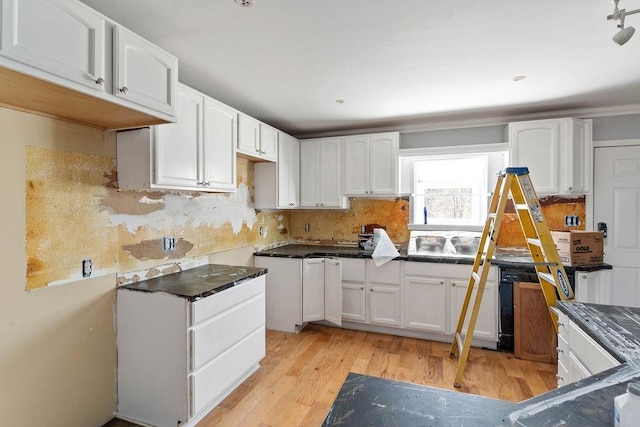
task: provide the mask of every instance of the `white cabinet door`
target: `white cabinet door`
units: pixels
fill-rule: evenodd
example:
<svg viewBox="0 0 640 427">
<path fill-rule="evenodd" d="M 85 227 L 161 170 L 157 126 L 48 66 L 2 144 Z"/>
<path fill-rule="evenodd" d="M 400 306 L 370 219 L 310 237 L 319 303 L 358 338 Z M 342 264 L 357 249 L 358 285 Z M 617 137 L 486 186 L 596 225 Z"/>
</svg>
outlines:
<svg viewBox="0 0 640 427">
<path fill-rule="evenodd" d="M 342 142 L 341 138 L 305 140 L 300 142 L 300 168 L 301 196 L 301 207 L 341 208 L 345 207 L 342 191 L 342 165 L 341 160 Z"/>
<path fill-rule="evenodd" d="M 324 320 L 325 302 L 324 261 L 321 257 L 316 259 L 307 259 L 303 260 L 302 297 L 302 318 L 303 322 L 309 322 L 313 321 Z"/>
<path fill-rule="evenodd" d="M 324 273 L 324 286 L 325 292 L 324 305 L 324 319 L 329 322 L 338 326 L 342 326 L 342 295 L 341 272 L 341 264 L 339 260 L 327 258 L 324 263 L 325 268 Z"/>
<path fill-rule="evenodd" d="M 176 93 L 178 66 L 177 58 L 171 55 L 132 32 L 122 27 L 114 26 L 114 94 L 124 99 L 171 115 L 175 115 L 176 103 Z"/>
<path fill-rule="evenodd" d="M 535 121 L 509 123 L 509 138 L 510 166 L 517 167 L 528 167 L 533 185 L 538 194 L 559 194 L 560 144 L 562 124 L 559 120 L 541 120 Z"/>
<path fill-rule="evenodd" d="M 366 260 L 362 259 L 346 258 L 341 258 L 342 270 L 342 294 L 343 298 L 342 307 L 342 319 L 350 321 L 363 322 L 367 322 L 366 313 Z"/>
<path fill-rule="evenodd" d="M 237 123 L 237 111 L 213 99 L 206 97 L 204 103 L 203 149 L 202 153 L 203 165 L 203 186 L 220 191 L 236 191 L 236 154 L 235 147 Z"/>
<path fill-rule="evenodd" d="M 257 120 L 243 113 L 239 113 L 238 120 L 238 143 L 237 147 L 238 151 L 253 156 L 260 156 L 260 122 Z"/>
<path fill-rule="evenodd" d="M 340 138 L 332 138 L 323 141 L 320 145 L 320 161 L 319 174 L 316 180 L 320 186 L 319 199 L 320 205 L 324 207 L 341 207 L 343 197 L 342 193 L 341 156 L 342 146 Z"/>
<path fill-rule="evenodd" d="M 447 286 L 445 278 L 433 278 L 417 276 L 411 276 L 405 275 L 403 284 L 404 300 L 404 324 L 405 328 L 427 331 L 442 333 L 447 333 L 448 315 L 446 300 L 447 302 Z"/>
<path fill-rule="evenodd" d="M 573 352 L 570 352 L 568 357 L 569 363 L 568 369 L 569 383 L 575 382 L 591 376 L 592 374 L 580 361 Z"/>
<path fill-rule="evenodd" d="M 352 195 L 363 195 L 369 193 L 369 144 L 370 138 L 366 135 L 361 136 L 347 137 L 344 140 L 344 188 L 345 194 Z"/>
<path fill-rule="evenodd" d="M 371 135 L 369 154 L 369 193 L 379 195 L 394 195 L 398 194 L 398 173 L 399 151 L 399 135 L 397 132 Z"/>
<path fill-rule="evenodd" d="M 297 207 L 299 205 L 300 183 L 300 145 L 298 140 L 280 131 L 278 145 L 277 178 L 278 192 L 277 196 L 278 202 L 278 207 L 285 208 Z"/>
<path fill-rule="evenodd" d="M 599 270 L 590 272 L 580 271 L 576 271 L 575 276 L 576 301 L 580 302 L 602 304 L 611 304 L 611 276 L 612 270 Z"/>
<path fill-rule="evenodd" d="M 173 186 L 198 188 L 197 184 L 200 180 L 198 168 L 199 153 L 202 137 L 202 122 L 204 99 L 202 95 L 186 86 L 180 84 L 178 91 L 177 122 L 175 123 L 152 127 L 155 158 L 155 184 L 159 186 Z"/>
<path fill-rule="evenodd" d="M 497 314 L 498 314 L 497 299 L 497 287 L 495 282 L 487 281 L 481 303 L 478 316 L 473 334 L 475 338 L 497 341 L 498 337 Z M 466 280 L 451 280 L 450 309 L 450 332 L 455 333 L 467 290 L 468 284 L 468 279 Z M 472 294 L 464 324 L 467 325 L 470 317 L 477 289 L 477 284 Z M 466 334 L 466 327 L 461 331 Z"/>
<path fill-rule="evenodd" d="M 272 161 L 277 161 L 278 137 L 278 131 L 274 128 L 263 123 L 260 123 L 259 130 L 260 128 L 260 157 Z"/>
<path fill-rule="evenodd" d="M 0 13 L 1 19 L 0 54 L 26 64 L 97 90 L 104 91 L 107 75 L 105 71 L 105 19 L 82 3 L 73 1 L 17 0 L 2 0 Z"/>
<path fill-rule="evenodd" d="M 388 326 L 400 326 L 402 322 L 401 307 L 401 261 L 392 261 L 377 267 L 371 259 L 366 261 L 369 313 L 369 323 L 378 324 Z"/>
</svg>

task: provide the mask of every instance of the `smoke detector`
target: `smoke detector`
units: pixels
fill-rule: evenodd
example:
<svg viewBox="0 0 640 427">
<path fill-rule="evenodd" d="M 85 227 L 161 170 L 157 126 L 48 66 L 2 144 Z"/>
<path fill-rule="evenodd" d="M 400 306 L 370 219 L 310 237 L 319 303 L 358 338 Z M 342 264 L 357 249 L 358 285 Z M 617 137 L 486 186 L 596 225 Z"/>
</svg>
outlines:
<svg viewBox="0 0 640 427">
<path fill-rule="evenodd" d="M 235 3 L 243 7 L 250 7 L 254 6 L 255 3 L 254 0 L 235 0 Z"/>
</svg>

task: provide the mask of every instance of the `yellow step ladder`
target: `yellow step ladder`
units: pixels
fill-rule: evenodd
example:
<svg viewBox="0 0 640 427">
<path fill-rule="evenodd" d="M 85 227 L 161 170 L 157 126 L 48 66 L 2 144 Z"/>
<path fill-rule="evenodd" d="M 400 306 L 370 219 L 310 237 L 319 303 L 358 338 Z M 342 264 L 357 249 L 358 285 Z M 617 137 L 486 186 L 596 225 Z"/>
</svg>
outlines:
<svg viewBox="0 0 640 427">
<path fill-rule="evenodd" d="M 561 300 L 572 300 L 574 296 L 542 212 L 539 201 L 529 176 L 528 167 L 512 167 L 500 172 L 490 204 L 488 215 L 475 259 L 470 279 L 451 348 L 450 357 L 458 357 L 457 370 L 453 386 L 460 387 L 463 373 L 466 364 L 487 279 L 495 249 L 505 208 L 509 194 L 511 195 L 544 296 L 548 307 L 554 307 L 559 295 Z M 468 309 L 475 289 L 475 296 L 464 339 L 462 333 L 467 319 Z M 557 333 L 557 315 L 549 309 L 552 321 Z"/>
</svg>

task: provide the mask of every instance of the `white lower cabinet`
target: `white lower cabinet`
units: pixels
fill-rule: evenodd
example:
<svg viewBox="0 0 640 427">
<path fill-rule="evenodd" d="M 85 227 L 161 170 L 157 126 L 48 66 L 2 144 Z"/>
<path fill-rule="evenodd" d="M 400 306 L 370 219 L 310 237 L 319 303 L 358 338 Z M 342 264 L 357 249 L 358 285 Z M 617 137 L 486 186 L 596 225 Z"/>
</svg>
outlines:
<svg viewBox="0 0 640 427">
<path fill-rule="evenodd" d="M 342 293 L 340 280 L 341 274 L 341 264 L 339 260 L 330 258 L 311 258 L 307 259 L 278 257 L 269 257 L 255 256 L 253 264 L 257 267 L 267 268 L 269 272 L 267 279 L 266 292 L 266 328 L 285 332 L 298 333 L 308 322 L 323 320 L 341 326 Z"/>
<path fill-rule="evenodd" d="M 616 366 L 620 365 L 620 362 L 616 359 L 583 331 L 576 323 L 569 319 L 567 315 L 561 312 L 558 316 L 558 372 L 557 377 L 558 383 L 558 387 L 569 384 Z"/>
<path fill-rule="evenodd" d="M 595 271 L 575 271 L 575 295 L 576 301 L 580 302 L 602 304 L 611 304 L 612 299 L 611 280 L 612 270 L 599 270 Z"/>
<path fill-rule="evenodd" d="M 404 292 L 404 327 L 408 329 L 445 334 L 449 337 L 455 332 L 466 293 L 469 279 L 472 269 L 472 265 L 424 263 L 420 262 L 405 262 L 403 282 Z M 491 268 L 485 287 L 474 332 L 474 339 L 497 343 L 498 337 L 498 295 L 496 283 L 497 275 L 497 268 Z M 467 313 L 467 324 L 471 311 L 471 303 Z M 474 289 L 472 301 L 476 294 Z M 461 332 L 466 333 L 466 328 Z"/>
<path fill-rule="evenodd" d="M 265 276 L 260 276 L 222 292 L 194 302 L 164 293 L 151 293 L 121 289 L 117 293 L 118 398 L 118 414 L 124 418 L 155 426 L 193 426 L 252 373 L 259 367 L 259 362 L 265 355 Z"/>
<path fill-rule="evenodd" d="M 377 325 L 397 327 L 401 325 L 401 261 L 391 261 L 379 267 L 370 259 L 340 258 L 343 270 L 342 281 L 342 320 L 347 321 L 352 321 Z"/>
</svg>

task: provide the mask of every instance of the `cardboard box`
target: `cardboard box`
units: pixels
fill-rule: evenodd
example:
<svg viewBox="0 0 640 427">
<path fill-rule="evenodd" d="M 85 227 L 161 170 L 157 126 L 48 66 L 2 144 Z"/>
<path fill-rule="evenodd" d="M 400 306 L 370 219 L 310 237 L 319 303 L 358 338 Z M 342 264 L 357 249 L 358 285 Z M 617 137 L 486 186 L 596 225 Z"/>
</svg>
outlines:
<svg viewBox="0 0 640 427">
<path fill-rule="evenodd" d="M 579 231 L 572 231 L 564 232 L 552 231 L 551 234 L 561 261 L 564 264 L 573 266 L 601 264 L 604 262 L 603 236 L 603 232 Z"/>
</svg>

